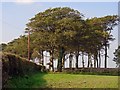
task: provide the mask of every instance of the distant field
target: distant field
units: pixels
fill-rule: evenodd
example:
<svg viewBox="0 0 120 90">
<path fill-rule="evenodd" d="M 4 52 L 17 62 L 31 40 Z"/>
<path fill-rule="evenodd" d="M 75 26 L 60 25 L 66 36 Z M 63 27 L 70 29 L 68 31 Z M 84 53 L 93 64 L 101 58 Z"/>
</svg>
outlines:
<svg viewBox="0 0 120 90">
<path fill-rule="evenodd" d="M 38 73 L 31 76 L 21 77 L 17 78 L 19 77 L 9 80 L 8 85 L 5 87 L 24 88 L 29 88 L 27 87 L 34 88 L 118 88 L 118 76 L 111 76 L 95 75 L 89 75 L 73 74 L 52 74 Z"/>
</svg>

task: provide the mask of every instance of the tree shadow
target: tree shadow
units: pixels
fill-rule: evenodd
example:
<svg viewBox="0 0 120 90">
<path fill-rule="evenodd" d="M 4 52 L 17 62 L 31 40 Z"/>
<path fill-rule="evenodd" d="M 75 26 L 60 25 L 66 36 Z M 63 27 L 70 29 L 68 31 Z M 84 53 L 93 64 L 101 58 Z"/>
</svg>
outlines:
<svg viewBox="0 0 120 90">
<path fill-rule="evenodd" d="M 10 79 L 8 81 L 3 89 L 4 90 L 9 89 L 13 89 L 11 90 L 16 89 L 16 90 L 23 89 L 21 90 L 26 89 L 24 90 L 28 89 L 32 89 L 37 88 L 35 89 L 40 88 L 38 89 L 51 88 L 47 86 L 47 82 L 44 78 L 45 74 L 46 75 L 48 74 L 44 72 L 37 72 L 35 73 L 26 75 L 21 77 L 22 76 L 17 76 Z"/>
<path fill-rule="evenodd" d="M 6 90 L 7 87 L 7 89 L 11 88 L 9 89 L 13 88 L 11 89 L 15 88 L 17 89 L 22 88 L 20 89 L 27 88 L 48 88 L 47 86 L 47 82 L 44 78 L 44 76 L 48 73 L 43 71 L 42 72 L 42 67 L 44 70 L 44 66 L 40 66 L 35 64 L 35 63 L 30 62 L 25 59 L 20 57 L 13 54 L 10 54 L 6 53 L 1 56 L 3 56 L 2 61 L 2 89 L 5 89 Z"/>
</svg>

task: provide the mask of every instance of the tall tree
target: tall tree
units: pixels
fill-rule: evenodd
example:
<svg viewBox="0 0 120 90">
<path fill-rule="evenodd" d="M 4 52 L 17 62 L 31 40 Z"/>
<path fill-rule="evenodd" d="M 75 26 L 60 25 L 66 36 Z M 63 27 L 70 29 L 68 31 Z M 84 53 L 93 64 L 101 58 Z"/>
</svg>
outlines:
<svg viewBox="0 0 120 90">
<path fill-rule="evenodd" d="M 119 17 L 116 15 L 112 15 L 114 16 L 107 16 L 99 18 L 101 20 L 101 24 L 103 28 L 107 33 L 108 31 L 108 35 L 106 35 L 104 39 L 104 44 L 103 42 L 105 49 L 105 64 L 104 62 L 105 66 L 103 67 L 107 68 L 107 61 L 108 53 L 107 55 L 109 45 L 109 41 L 113 41 L 114 39 L 112 34 L 111 33 L 111 32 L 116 25 L 118 25 Z"/>
<path fill-rule="evenodd" d="M 89 33 L 92 35 L 93 38 L 91 39 L 95 41 L 93 41 L 92 40 L 91 45 L 92 43 L 93 42 L 95 43 L 93 45 L 96 46 L 92 48 L 94 52 L 95 51 L 97 50 L 98 51 L 100 51 L 104 46 L 105 54 L 105 61 L 104 65 L 105 63 L 105 68 L 107 68 L 107 58 L 108 56 L 107 52 L 109 44 L 109 41 L 115 40 L 114 39 L 111 33 L 111 29 L 112 31 L 114 26 L 115 27 L 118 23 L 119 19 L 117 15 L 112 15 L 114 16 L 108 16 L 97 18 L 97 17 L 87 20 L 86 20 L 92 30 L 96 32 L 92 34 L 93 33 Z M 95 52 L 97 53 L 99 52 Z M 90 38 L 89 39 L 90 41 Z"/>
<path fill-rule="evenodd" d="M 83 15 L 79 12 L 78 11 L 67 7 L 62 7 L 64 8 L 58 8 L 48 9 L 44 12 L 41 12 L 36 15 L 35 16 L 34 18 L 30 19 L 30 21 L 27 25 L 27 27 L 33 31 L 34 34 L 34 32 L 41 33 L 42 33 L 43 37 L 44 37 L 45 34 L 48 33 L 47 35 L 47 39 L 46 40 L 46 36 L 42 41 L 43 42 L 45 43 L 44 47 L 46 46 L 45 50 L 50 49 L 50 51 L 53 47 L 55 49 L 59 52 L 58 65 L 58 71 L 62 71 L 62 61 L 66 47 L 67 46 L 71 43 L 72 39 L 76 34 L 78 29 L 80 30 L 81 23 L 80 23 L 82 20 Z M 40 43 L 41 39 L 41 37 L 40 39 L 40 40 L 35 40 L 38 41 Z M 41 36 L 41 35 L 38 36 L 42 37 Z"/>
</svg>

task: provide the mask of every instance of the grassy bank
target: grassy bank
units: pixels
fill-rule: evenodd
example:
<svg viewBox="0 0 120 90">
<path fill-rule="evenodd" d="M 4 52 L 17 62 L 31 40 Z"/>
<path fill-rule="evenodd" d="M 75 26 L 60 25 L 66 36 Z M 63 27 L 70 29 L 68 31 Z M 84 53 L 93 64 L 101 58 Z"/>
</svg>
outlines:
<svg viewBox="0 0 120 90">
<path fill-rule="evenodd" d="M 41 66 L 29 61 L 26 59 L 14 54 L 3 52 L 4 53 L 0 53 L 0 56 L 2 56 L 2 61 L 1 59 L 2 63 L 2 87 L 5 87 L 6 83 L 7 82 L 9 78 L 22 76 L 23 77 L 28 74 L 33 73 L 40 72 L 43 67 L 44 69 L 44 66 Z"/>
<path fill-rule="evenodd" d="M 118 76 L 112 76 L 96 75 L 90 75 L 74 74 L 66 74 L 60 73 L 56 74 L 50 73 L 49 74 L 45 73 L 37 73 L 35 74 L 22 77 L 19 77 L 13 78 L 10 80 L 8 82 L 6 87 L 15 88 L 118 88 Z"/>
</svg>

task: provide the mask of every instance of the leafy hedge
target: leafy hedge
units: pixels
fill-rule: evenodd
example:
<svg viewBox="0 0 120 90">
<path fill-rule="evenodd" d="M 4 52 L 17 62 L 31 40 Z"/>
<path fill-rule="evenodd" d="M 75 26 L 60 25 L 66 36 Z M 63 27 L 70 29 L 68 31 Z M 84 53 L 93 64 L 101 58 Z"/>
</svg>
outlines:
<svg viewBox="0 0 120 90">
<path fill-rule="evenodd" d="M 86 74 L 90 74 L 94 75 L 92 74 L 97 75 L 108 75 L 119 76 L 120 74 L 120 69 L 118 68 L 82 68 L 74 69 L 76 68 L 69 69 L 71 68 L 66 68 L 62 71 L 67 73 L 71 73 L 78 74 L 76 73 Z"/>
<path fill-rule="evenodd" d="M 2 84 L 4 85 L 8 79 L 14 76 L 23 76 L 28 74 L 31 73 L 38 71 L 40 71 L 44 68 L 46 67 L 38 65 L 37 65 L 34 63 L 29 61 L 24 58 L 22 58 L 14 54 L 6 53 L 0 53 L 0 54 L 2 57 Z"/>
</svg>

